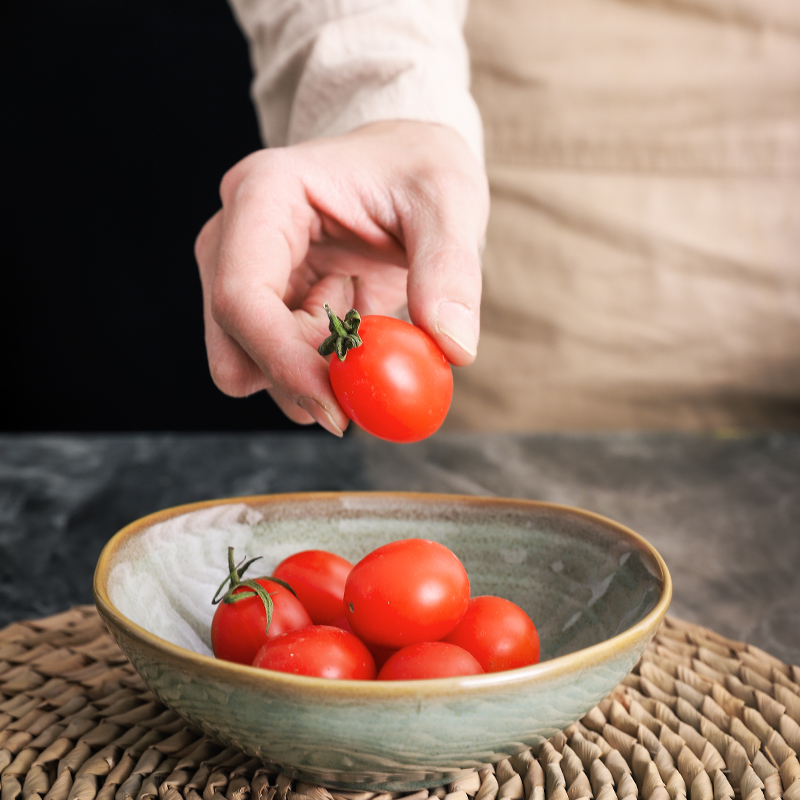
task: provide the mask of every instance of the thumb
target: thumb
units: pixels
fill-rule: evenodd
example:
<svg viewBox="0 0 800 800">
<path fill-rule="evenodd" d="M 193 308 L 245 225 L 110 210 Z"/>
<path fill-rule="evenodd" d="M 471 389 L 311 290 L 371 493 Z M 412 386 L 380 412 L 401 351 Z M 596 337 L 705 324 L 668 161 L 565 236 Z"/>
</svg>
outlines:
<svg viewBox="0 0 800 800">
<path fill-rule="evenodd" d="M 489 210 L 488 181 L 484 170 L 457 134 L 442 126 L 429 141 L 434 145 L 446 143 L 436 151 L 436 159 L 432 163 L 428 149 L 423 163 L 425 179 L 419 181 L 419 175 L 404 187 L 408 194 L 399 215 L 408 261 L 408 307 L 411 320 L 434 339 L 452 364 L 459 366 L 470 364 L 476 358 L 480 327 L 481 274 L 480 245 L 485 237 Z"/>
<path fill-rule="evenodd" d="M 480 328 L 480 305 L 482 281 L 478 243 L 471 244 L 467 236 L 463 242 L 436 240 L 436 235 L 428 234 L 409 249 L 408 302 L 409 314 L 413 323 L 426 331 L 435 341 L 453 365 L 462 366 L 472 363 L 476 357 Z"/>
</svg>

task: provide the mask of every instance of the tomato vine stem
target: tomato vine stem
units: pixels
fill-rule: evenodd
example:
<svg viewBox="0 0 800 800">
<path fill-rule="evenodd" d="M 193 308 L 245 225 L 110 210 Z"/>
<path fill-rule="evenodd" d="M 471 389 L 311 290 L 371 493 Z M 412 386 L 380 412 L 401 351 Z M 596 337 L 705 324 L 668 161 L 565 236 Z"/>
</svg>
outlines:
<svg viewBox="0 0 800 800">
<path fill-rule="evenodd" d="M 260 556 L 248 560 L 244 560 L 236 565 L 234 559 L 234 547 L 228 546 L 228 565 L 229 573 L 217 590 L 212 600 L 212 604 L 216 605 L 221 601 L 227 603 L 235 603 L 256 596 L 260 598 L 265 608 L 266 618 L 265 632 L 268 632 L 272 618 L 274 605 L 270 593 L 254 579 L 242 579 L 243 574 L 253 563 L 261 558 Z M 291 586 L 283 580 L 271 577 L 261 576 L 263 578 L 269 580 L 286 588 L 296 596 L 295 592 Z M 228 588 L 224 595 L 220 596 L 228 583 Z"/>
<path fill-rule="evenodd" d="M 339 319 L 326 302 L 324 307 L 329 319 L 329 328 L 330 334 L 319 347 L 318 351 L 321 355 L 326 356 L 335 353 L 339 361 L 344 361 L 349 350 L 359 346 L 363 343 L 358 331 L 361 320 L 359 312 L 355 309 L 348 311 L 343 320 Z"/>
</svg>

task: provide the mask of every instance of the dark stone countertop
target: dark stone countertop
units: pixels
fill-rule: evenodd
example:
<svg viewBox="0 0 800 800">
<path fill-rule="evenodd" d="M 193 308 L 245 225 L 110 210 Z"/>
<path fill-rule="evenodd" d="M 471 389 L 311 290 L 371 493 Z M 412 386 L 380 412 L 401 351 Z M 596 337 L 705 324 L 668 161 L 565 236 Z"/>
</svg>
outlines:
<svg viewBox="0 0 800 800">
<path fill-rule="evenodd" d="M 341 439 L 310 433 L 77 435 L 0 435 L 0 626 L 17 619 L 49 615 L 78 603 L 90 603 L 93 568 L 103 544 L 121 527 L 140 516 L 168 506 L 211 498 L 275 492 L 327 490 L 406 490 L 531 498 L 573 505 L 601 513 L 631 527 L 653 543 L 664 557 L 674 578 L 673 614 L 758 646 L 787 662 L 800 664 L 800 434 L 723 437 L 676 434 L 517 435 L 437 435 L 421 444 L 398 446 L 354 434 Z"/>
</svg>

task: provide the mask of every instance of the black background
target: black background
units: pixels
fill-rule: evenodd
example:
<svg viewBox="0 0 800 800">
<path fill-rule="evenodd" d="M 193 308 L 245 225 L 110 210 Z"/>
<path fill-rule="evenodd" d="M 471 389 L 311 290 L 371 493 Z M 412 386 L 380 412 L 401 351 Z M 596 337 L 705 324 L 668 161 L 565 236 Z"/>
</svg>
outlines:
<svg viewBox="0 0 800 800">
<path fill-rule="evenodd" d="M 2 287 L 2 431 L 70 431 L 295 429 L 264 394 L 238 401 L 221 394 L 210 380 L 204 349 L 200 285 L 193 254 L 194 238 L 205 220 L 219 208 L 218 183 L 228 167 L 261 145 L 249 91 L 251 75 L 246 43 L 225 0 L 39 1 L 16 4 L 2 22 L 3 184 L 12 211 L 4 215 Z"/>
</svg>

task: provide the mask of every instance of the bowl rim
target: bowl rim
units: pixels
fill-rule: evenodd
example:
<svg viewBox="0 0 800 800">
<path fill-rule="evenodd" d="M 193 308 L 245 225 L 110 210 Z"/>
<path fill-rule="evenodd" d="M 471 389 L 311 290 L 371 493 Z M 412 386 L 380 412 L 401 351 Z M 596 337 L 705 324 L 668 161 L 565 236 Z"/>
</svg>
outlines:
<svg viewBox="0 0 800 800">
<path fill-rule="evenodd" d="M 458 693 L 464 689 L 489 691 L 516 683 L 530 685 L 569 675 L 595 665 L 650 639 L 666 613 L 672 597 L 672 579 L 666 564 L 659 552 L 642 536 L 626 526 L 600 514 L 568 505 L 521 498 L 439 493 L 391 491 L 325 491 L 281 493 L 220 498 L 177 505 L 151 513 L 128 524 L 111 537 L 100 554 L 93 578 L 93 595 L 98 611 L 112 630 L 116 627 L 128 638 L 149 649 L 161 650 L 173 661 L 187 668 L 199 669 L 210 677 L 232 680 L 258 690 L 269 686 L 276 690 L 318 693 L 343 699 L 372 695 L 385 701 L 391 698 L 437 696 Z M 590 646 L 529 666 L 503 671 L 478 675 L 416 680 L 381 681 L 371 680 L 339 680 L 279 672 L 227 661 L 186 649 L 152 633 L 122 614 L 111 601 L 106 586 L 113 558 L 124 543 L 158 523 L 206 508 L 231 504 L 260 505 L 301 501 L 308 503 L 337 498 L 360 500 L 384 498 L 413 503 L 446 503 L 521 506 L 542 511 L 571 514 L 616 531 L 649 556 L 661 572 L 661 591 L 657 603 L 643 618 L 614 636 Z"/>
</svg>

